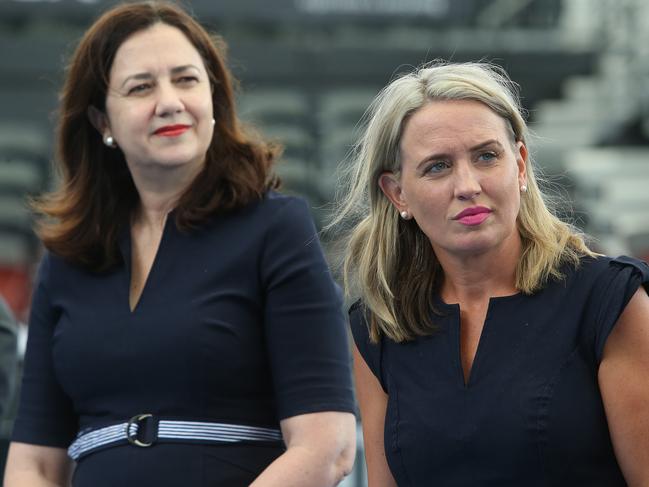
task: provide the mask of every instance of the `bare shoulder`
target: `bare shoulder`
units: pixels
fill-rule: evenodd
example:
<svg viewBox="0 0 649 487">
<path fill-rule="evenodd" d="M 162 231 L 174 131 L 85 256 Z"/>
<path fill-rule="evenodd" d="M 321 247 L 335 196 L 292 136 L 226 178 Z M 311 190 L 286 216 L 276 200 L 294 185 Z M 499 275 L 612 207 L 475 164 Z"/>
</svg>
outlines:
<svg viewBox="0 0 649 487">
<path fill-rule="evenodd" d="M 606 342 L 598 376 L 600 388 L 616 457 L 624 475 L 629 485 L 649 485 L 649 297 L 644 288 L 640 287 L 634 294 L 622 313 Z"/>
<path fill-rule="evenodd" d="M 644 358 L 649 362 L 649 296 L 646 290 L 641 286 L 634 294 L 624 309 L 610 335 L 605 346 L 602 364 L 609 358 L 616 357 L 618 353 L 622 353 L 630 358 L 635 357 L 639 359 Z"/>
</svg>

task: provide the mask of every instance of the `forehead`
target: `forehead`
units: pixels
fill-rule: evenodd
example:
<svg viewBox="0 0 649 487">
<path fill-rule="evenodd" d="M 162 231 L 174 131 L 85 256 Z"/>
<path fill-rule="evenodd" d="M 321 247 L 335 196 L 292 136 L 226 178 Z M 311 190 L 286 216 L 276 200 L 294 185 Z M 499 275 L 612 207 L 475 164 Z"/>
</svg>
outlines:
<svg viewBox="0 0 649 487">
<path fill-rule="evenodd" d="M 511 137 L 507 121 L 486 105 L 478 101 L 472 100 L 436 100 L 428 103 L 414 113 L 406 122 L 401 141 L 401 149 L 404 154 L 409 152 L 436 149 L 445 150 L 461 145 L 480 143 L 489 139 L 495 139 L 504 144 Z"/>
<path fill-rule="evenodd" d="M 176 66 L 191 64 L 202 70 L 206 70 L 200 54 L 190 41 L 178 28 L 162 23 L 158 23 L 146 29 L 136 32 L 126 39 L 119 47 L 115 55 L 110 75 L 111 81 L 141 72 L 152 72 L 165 71 Z"/>
</svg>

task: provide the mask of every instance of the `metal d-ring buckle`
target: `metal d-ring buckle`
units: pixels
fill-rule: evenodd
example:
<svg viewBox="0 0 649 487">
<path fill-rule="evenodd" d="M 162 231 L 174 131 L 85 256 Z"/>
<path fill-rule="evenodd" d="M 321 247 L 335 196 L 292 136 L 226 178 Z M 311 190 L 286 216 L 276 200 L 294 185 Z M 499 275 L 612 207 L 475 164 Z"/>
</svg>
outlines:
<svg viewBox="0 0 649 487">
<path fill-rule="evenodd" d="M 138 414 L 129 419 L 126 426 L 126 437 L 130 444 L 140 447 L 147 447 L 151 446 L 154 442 L 143 442 L 137 438 L 137 433 L 139 430 L 140 422 L 145 419 L 154 416 L 148 413 L 143 414 Z M 136 424 L 138 425 L 138 429 L 132 435 L 131 430 L 131 426 Z"/>
</svg>

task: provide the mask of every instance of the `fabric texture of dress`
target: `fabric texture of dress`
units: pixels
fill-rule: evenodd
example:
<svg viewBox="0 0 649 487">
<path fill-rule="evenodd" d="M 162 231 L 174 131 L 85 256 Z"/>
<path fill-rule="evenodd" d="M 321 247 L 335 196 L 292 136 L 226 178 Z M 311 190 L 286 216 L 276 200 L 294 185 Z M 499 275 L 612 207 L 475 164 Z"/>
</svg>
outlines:
<svg viewBox="0 0 649 487">
<path fill-rule="evenodd" d="M 346 330 L 340 294 L 329 273 L 308 209 L 302 200 L 270 192 L 259 202 L 213 219 L 201 229 L 189 233 L 179 232 L 169 215 L 156 257 L 136 308 L 129 308 L 130 259 L 130 235 L 126 230 L 119 241 L 124 263 L 108 272 L 97 275 L 68 264 L 53 254 L 46 254 L 41 263 L 31 313 L 21 401 L 12 441 L 67 448 L 78 432 L 126 421 L 136 414 L 147 413 L 168 420 L 217 422 L 279 429 L 279 420 L 306 413 L 325 411 L 354 411 Z M 157 486 L 246 486 L 285 449 L 282 443 L 247 442 L 221 445 L 161 442 L 145 449 L 125 443 L 89 454 L 75 465 L 74 487 Z"/>
<path fill-rule="evenodd" d="M 605 342 L 625 306 L 641 284 L 649 288 L 649 265 L 627 257 L 615 258 L 583 258 L 579 269 L 565 269 L 565 280 L 551 282 L 541 291 L 529 296 L 519 294 L 491 299 L 470 376 L 465 384 L 460 357 L 460 312 L 458 304 L 447 304 L 437 298 L 433 306 L 441 315 L 434 318 L 439 330 L 432 335 L 399 344 L 384 337 L 376 344 L 370 343 L 363 305 L 357 302 L 350 310 L 352 332 L 359 351 L 389 396 L 384 431 L 385 451 L 390 470 L 400 487 L 435 485 L 447 487 L 547 487 L 551 486 L 616 487 L 626 485 L 614 455 L 598 383 L 597 374 Z"/>
</svg>

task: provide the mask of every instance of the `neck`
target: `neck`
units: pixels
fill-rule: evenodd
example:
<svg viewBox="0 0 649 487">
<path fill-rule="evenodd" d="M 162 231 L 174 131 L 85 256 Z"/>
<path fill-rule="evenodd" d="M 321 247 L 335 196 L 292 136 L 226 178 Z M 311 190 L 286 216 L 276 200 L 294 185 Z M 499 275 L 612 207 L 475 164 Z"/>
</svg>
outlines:
<svg viewBox="0 0 649 487">
<path fill-rule="evenodd" d="M 155 193 L 148 194 L 140 192 L 140 202 L 133 216 L 132 225 L 137 226 L 151 228 L 163 228 L 168 214 L 174 208 L 177 202 L 177 197 Z"/>
<path fill-rule="evenodd" d="M 139 204 L 134 216 L 133 224 L 148 227 L 160 227 L 164 225 L 168 213 L 175 208 L 181 196 L 202 169 L 202 166 L 187 165 L 168 167 L 162 167 L 158 165 L 153 165 L 146 167 L 129 168 L 139 196 Z"/>
<path fill-rule="evenodd" d="M 482 254 L 461 256 L 435 251 L 444 272 L 444 279 L 441 291 L 442 298 L 449 303 L 472 303 L 483 302 L 491 297 L 506 296 L 514 294 L 518 291 L 515 284 L 516 280 L 516 268 L 520 259 L 522 249 L 519 237 L 515 242 L 509 244 Z"/>
</svg>

